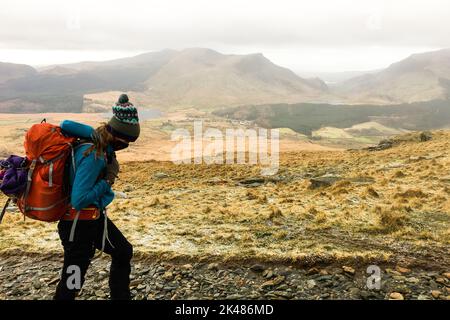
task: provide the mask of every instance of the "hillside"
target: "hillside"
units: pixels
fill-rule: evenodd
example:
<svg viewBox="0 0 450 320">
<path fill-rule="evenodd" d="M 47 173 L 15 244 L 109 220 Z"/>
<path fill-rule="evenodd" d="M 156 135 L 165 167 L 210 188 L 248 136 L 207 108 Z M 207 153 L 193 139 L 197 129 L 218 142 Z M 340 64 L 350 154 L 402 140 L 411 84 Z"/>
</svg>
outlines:
<svg viewBox="0 0 450 320">
<path fill-rule="evenodd" d="M 101 62 L 85 62 L 47 67 L 34 74 L 24 74 L 19 77 L 7 77 L 7 72 L 3 77 L 8 79 L 0 89 L 0 112 L 28 112 L 33 111 L 30 105 L 34 107 L 34 112 L 72 111 L 88 110 L 93 111 L 110 107 L 109 101 L 102 100 L 105 91 L 130 91 L 146 107 L 158 107 L 162 109 L 179 106 L 211 107 L 252 103 L 290 102 L 318 100 L 328 91 L 326 85 L 317 79 L 307 80 L 301 78 L 288 69 L 275 65 L 261 54 L 241 55 L 225 55 L 209 49 L 193 48 L 180 51 L 168 50 L 143 54 L 133 57 Z M 96 102 L 96 106 L 92 106 L 89 100 L 82 100 L 88 94 Z M 70 107 L 63 104 L 64 99 Z"/>
<path fill-rule="evenodd" d="M 450 124 L 450 102 L 446 100 L 438 100 L 418 103 L 391 105 L 348 105 L 344 104 L 338 105 L 305 103 L 291 104 L 274 104 L 228 108 L 224 108 L 213 112 L 216 115 L 233 119 L 255 121 L 259 126 L 274 128 L 282 128 L 287 127 L 304 134 L 311 136 L 312 132 L 324 127 L 334 127 L 344 129 L 348 128 L 353 132 L 370 135 L 367 130 L 352 130 L 352 126 L 368 122 L 375 122 L 391 129 L 379 131 L 387 135 L 398 130 L 425 130 L 441 128 L 448 128 Z"/>
<path fill-rule="evenodd" d="M 450 49 L 445 49 L 437 51 L 415 54 L 401 61 L 394 63 L 387 68 L 381 71 L 360 76 L 345 81 L 338 86 L 335 91 L 338 94 L 349 97 L 351 101 L 380 104 L 405 103 L 442 99 L 448 99 L 450 95 Z"/>
<path fill-rule="evenodd" d="M 30 66 L 25 65 L 21 64 L 6 63 L 0 62 L 0 87 L 9 81 L 12 80 L 19 78 L 28 77 L 33 75 L 37 73 L 35 69 Z"/>
<path fill-rule="evenodd" d="M 281 154 L 280 170 L 276 176 L 265 178 L 259 176 L 260 168 L 253 166 L 231 165 L 227 166 L 183 165 L 154 161 L 124 163 L 115 190 L 123 193 L 110 205 L 109 214 L 135 247 L 134 291 L 138 298 L 154 298 L 225 297 L 234 293 L 244 297 L 277 299 L 286 298 L 320 299 L 345 298 L 388 298 L 395 292 L 407 299 L 446 299 L 450 264 L 448 252 L 450 217 L 450 176 L 450 131 L 434 131 L 430 141 L 422 141 L 418 132 L 392 138 L 392 148 L 381 151 L 351 151 L 291 152 Z M 48 264 L 37 276 L 32 272 L 23 277 L 18 288 L 15 273 L 1 273 L 0 297 L 41 297 L 52 291 L 52 278 L 58 276 L 58 254 L 62 254 L 54 225 L 23 220 L 19 214 L 8 211 L 0 228 L 2 264 L 5 270 L 20 269 L 32 265 Z M 106 285 L 98 272 L 106 268 L 106 260 L 94 261 L 94 270 L 82 297 L 105 297 Z M 381 290 L 368 292 L 365 287 L 366 267 L 372 264 L 380 265 L 383 271 L 383 286 Z M 30 285 L 34 278 L 41 286 Z M 235 282 L 243 285 L 228 285 Z"/>
</svg>

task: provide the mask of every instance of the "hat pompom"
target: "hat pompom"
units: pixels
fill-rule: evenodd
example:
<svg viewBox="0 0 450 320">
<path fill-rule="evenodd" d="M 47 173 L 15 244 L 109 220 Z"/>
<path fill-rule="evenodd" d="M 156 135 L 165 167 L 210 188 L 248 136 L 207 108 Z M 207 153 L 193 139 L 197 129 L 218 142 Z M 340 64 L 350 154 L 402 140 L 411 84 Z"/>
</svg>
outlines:
<svg viewBox="0 0 450 320">
<path fill-rule="evenodd" d="M 118 103 L 119 104 L 124 104 L 130 101 L 129 100 L 129 99 L 127 95 L 126 94 L 122 94 L 119 96 Z"/>
</svg>

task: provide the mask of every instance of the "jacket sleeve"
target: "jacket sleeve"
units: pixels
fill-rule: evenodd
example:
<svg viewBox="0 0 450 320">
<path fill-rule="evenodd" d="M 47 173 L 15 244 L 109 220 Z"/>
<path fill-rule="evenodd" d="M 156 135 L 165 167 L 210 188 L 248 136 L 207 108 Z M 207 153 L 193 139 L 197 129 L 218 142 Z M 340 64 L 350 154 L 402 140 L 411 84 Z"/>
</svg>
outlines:
<svg viewBox="0 0 450 320">
<path fill-rule="evenodd" d="M 99 203 L 103 203 L 102 199 L 105 194 L 112 192 L 109 184 L 103 179 L 98 180 L 98 177 L 104 167 L 104 162 L 103 158 L 96 158 L 93 151 L 92 153 L 82 159 L 77 166 L 71 192 L 71 204 L 76 210 L 80 210 L 96 202 Z"/>
<path fill-rule="evenodd" d="M 94 130 L 91 126 L 70 120 L 65 120 L 61 122 L 60 126 L 63 132 L 68 135 L 70 136 L 83 138 L 87 139 L 90 138 Z"/>
</svg>

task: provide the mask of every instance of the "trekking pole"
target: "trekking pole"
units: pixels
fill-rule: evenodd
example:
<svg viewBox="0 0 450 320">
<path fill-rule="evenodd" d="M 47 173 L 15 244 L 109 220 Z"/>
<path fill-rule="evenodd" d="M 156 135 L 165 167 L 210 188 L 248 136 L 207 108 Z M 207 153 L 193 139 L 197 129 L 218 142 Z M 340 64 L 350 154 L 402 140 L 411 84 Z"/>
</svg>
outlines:
<svg viewBox="0 0 450 320">
<path fill-rule="evenodd" d="M 0 215 L 0 223 L 1 223 L 7 208 L 11 200 L 11 198 L 8 198 L 8 199 L 5 204 Z"/>
</svg>

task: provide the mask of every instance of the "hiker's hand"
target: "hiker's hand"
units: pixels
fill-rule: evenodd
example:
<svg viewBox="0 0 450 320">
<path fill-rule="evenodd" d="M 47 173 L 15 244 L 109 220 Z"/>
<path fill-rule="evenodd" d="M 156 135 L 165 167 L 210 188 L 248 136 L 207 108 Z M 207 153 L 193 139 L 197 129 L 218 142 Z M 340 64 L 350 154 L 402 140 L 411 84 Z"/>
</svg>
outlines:
<svg viewBox="0 0 450 320">
<path fill-rule="evenodd" d="M 105 179 L 111 186 L 114 184 L 115 180 L 118 176 L 119 171 L 120 169 L 119 164 L 114 154 L 108 162 L 106 168 L 106 174 Z"/>
</svg>

